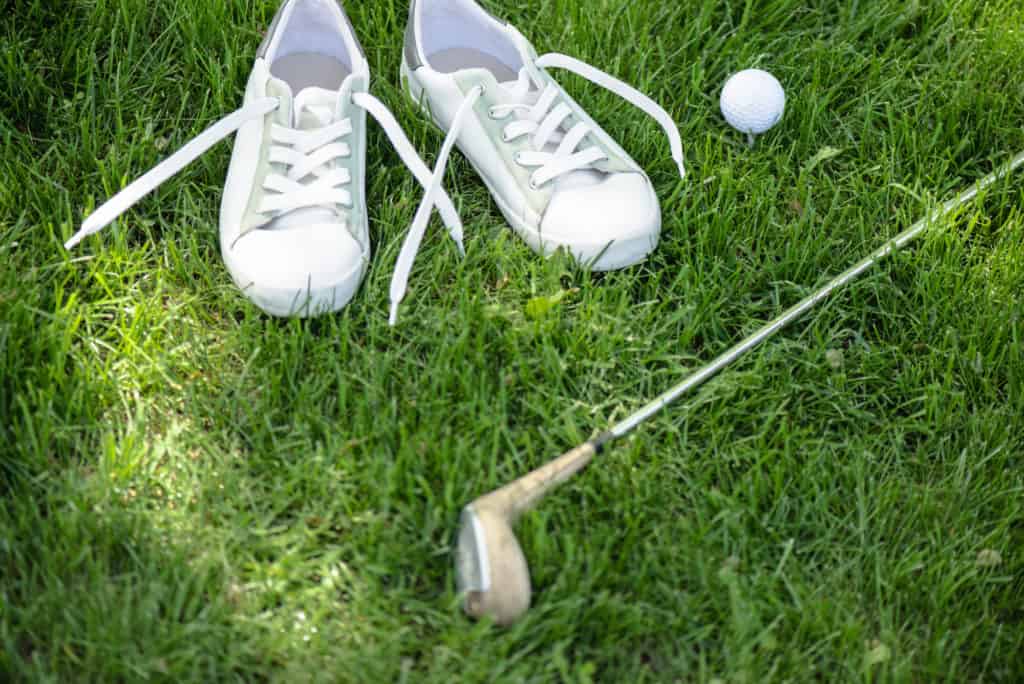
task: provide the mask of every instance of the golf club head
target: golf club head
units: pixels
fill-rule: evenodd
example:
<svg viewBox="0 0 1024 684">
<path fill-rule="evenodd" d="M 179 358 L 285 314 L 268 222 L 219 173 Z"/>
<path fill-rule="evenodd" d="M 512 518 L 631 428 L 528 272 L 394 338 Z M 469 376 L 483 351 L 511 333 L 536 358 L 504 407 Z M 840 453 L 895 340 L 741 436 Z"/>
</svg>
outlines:
<svg viewBox="0 0 1024 684">
<path fill-rule="evenodd" d="M 506 513 L 471 504 L 463 510 L 455 557 L 457 588 L 463 599 L 465 612 L 473 618 L 491 617 L 497 625 L 507 626 L 515 622 L 528 610 L 531 599 L 531 589 L 529 571 L 526 559 L 511 527 Z"/>
</svg>

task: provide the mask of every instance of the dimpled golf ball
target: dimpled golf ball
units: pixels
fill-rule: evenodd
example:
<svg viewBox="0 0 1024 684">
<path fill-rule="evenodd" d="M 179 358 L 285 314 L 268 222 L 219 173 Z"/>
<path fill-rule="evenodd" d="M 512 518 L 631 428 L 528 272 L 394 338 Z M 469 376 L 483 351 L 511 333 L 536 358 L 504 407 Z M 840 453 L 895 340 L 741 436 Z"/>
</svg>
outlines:
<svg viewBox="0 0 1024 684">
<path fill-rule="evenodd" d="M 722 91 L 720 104 L 723 115 L 730 125 L 739 131 L 751 135 L 763 134 L 777 124 L 784 114 L 786 102 L 785 93 L 779 81 L 770 73 L 757 69 L 749 69 L 737 73 L 730 77 Z"/>
</svg>

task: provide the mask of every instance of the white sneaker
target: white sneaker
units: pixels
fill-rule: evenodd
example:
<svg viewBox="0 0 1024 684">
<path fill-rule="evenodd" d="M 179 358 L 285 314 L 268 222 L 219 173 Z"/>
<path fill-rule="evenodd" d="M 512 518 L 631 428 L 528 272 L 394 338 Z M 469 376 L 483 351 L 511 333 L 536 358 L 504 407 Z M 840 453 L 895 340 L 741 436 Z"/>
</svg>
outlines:
<svg viewBox="0 0 1024 684">
<path fill-rule="evenodd" d="M 236 284 L 261 309 L 274 316 L 309 316 L 339 310 L 351 300 L 365 275 L 371 254 L 365 193 L 366 111 L 381 124 L 400 156 L 426 190 L 400 256 L 392 286 L 392 324 L 404 292 L 411 268 L 435 203 L 461 251 L 462 226 L 454 206 L 439 184 L 454 140 L 447 141 L 433 175 L 417 154 L 391 113 L 369 93 L 369 68 L 350 23 L 335 0 L 287 0 L 281 7 L 258 55 L 246 89 L 244 106 L 210 128 L 93 213 L 65 247 L 70 248 L 107 225 L 226 136 L 238 131 L 222 200 L 219 237 L 224 261 Z"/>
<path fill-rule="evenodd" d="M 612 270 L 636 264 L 646 258 L 658 244 L 661 222 L 659 202 L 649 179 L 635 161 L 571 99 L 545 69 L 549 67 L 565 68 L 615 93 L 656 119 L 668 136 L 680 175 L 685 177 L 681 137 L 670 114 L 635 89 L 594 68 L 564 55 L 552 54 L 538 57 L 531 44 L 513 27 L 499 22 L 472 0 L 412 0 L 401 75 L 409 91 L 443 129 L 458 137 L 458 146 L 479 173 L 511 227 L 536 251 L 546 256 L 561 247 L 595 270 Z M 455 125 L 455 113 L 465 104 L 473 108 L 461 129 Z"/>
</svg>

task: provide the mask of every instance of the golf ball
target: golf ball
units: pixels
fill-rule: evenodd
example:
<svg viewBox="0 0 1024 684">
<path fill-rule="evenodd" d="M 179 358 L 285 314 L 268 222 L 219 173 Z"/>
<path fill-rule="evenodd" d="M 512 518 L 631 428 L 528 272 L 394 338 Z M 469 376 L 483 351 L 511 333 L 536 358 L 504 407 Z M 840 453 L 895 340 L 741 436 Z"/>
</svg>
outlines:
<svg viewBox="0 0 1024 684">
<path fill-rule="evenodd" d="M 731 126 L 741 132 L 753 135 L 759 135 L 771 129 L 782 117 L 785 111 L 786 99 L 785 93 L 779 81 L 770 73 L 757 69 L 748 69 L 735 74 L 729 78 L 722 91 L 720 104 L 723 115 Z"/>
</svg>

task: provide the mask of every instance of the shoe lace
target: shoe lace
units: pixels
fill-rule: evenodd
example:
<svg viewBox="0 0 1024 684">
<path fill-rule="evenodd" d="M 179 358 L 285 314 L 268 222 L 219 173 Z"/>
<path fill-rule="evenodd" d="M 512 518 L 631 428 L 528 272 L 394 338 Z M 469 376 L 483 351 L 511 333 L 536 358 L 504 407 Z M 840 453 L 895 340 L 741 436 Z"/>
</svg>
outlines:
<svg viewBox="0 0 1024 684">
<path fill-rule="evenodd" d="M 557 178 L 570 172 L 593 168 L 595 164 L 608 159 L 608 154 L 598 145 L 583 145 L 594 130 L 587 121 L 576 120 L 566 131 L 566 126 L 574 116 L 573 108 L 562 97 L 562 90 L 555 84 L 550 82 L 531 103 L 529 93 L 521 93 L 521 102 L 495 105 L 491 108 L 490 115 L 497 119 L 506 119 L 517 113 L 517 118 L 505 126 L 502 138 L 507 144 L 531 135 L 531 150 L 518 152 L 515 160 L 524 167 L 535 169 L 530 179 L 531 186 L 536 189 Z M 686 176 L 681 136 L 673 119 L 665 110 L 647 96 L 621 81 L 583 62 L 561 54 L 551 53 L 538 58 L 535 63 L 540 68 L 552 67 L 566 69 L 614 93 L 648 114 L 660 125 L 668 137 L 673 158 L 676 162 L 682 179 Z"/>
<path fill-rule="evenodd" d="M 335 204 L 351 209 L 353 197 L 347 187 L 351 181 L 351 175 L 347 168 L 335 165 L 336 160 L 350 158 L 351 148 L 344 140 L 353 130 L 351 119 L 347 118 L 333 123 L 330 107 L 308 106 L 296 101 L 296 118 L 301 118 L 306 111 L 322 124 L 314 130 L 300 130 L 273 123 L 270 130 L 272 145 L 269 151 L 269 162 L 283 166 L 287 173 L 271 173 L 266 176 L 263 187 L 268 193 L 258 209 L 258 213 L 267 220 L 293 211 Z"/>
<path fill-rule="evenodd" d="M 269 192 L 257 211 L 268 220 L 294 210 L 336 204 L 351 207 L 352 197 L 348 187 L 352 180 L 347 169 L 333 168 L 333 161 L 351 155 L 350 146 L 342 140 L 352 132 L 352 120 L 347 118 L 313 130 L 297 130 L 273 123 L 271 133 L 270 162 L 283 165 L 287 173 L 268 173 L 263 186 Z M 438 210 L 460 252 L 464 256 L 463 226 L 452 201 L 441 185 L 453 145 L 458 134 L 454 128 L 444 142 L 433 171 L 427 167 L 390 111 L 376 98 L 362 91 L 352 95 L 353 103 L 368 112 L 382 128 L 403 162 L 426 191 L 407 234 L 395 266 L 390 292 L 391 304 L 389 324 L 396 325 L 398 307 L 405 295 L 410 274 L 434 208 Z M 64 244 L 69 251 L 89 236 L 98 233 L 225 138 L 234 133 L 248 122 L 265 116 L 281 106 L 278 98 L 264 98 L 255 101 L 223 118 L 91 213 L 74 236 Z M 459 131 L 471 104 L 466 102 L 455 115 Z M 313 109 L 317 116 L 325 115 Z"/>
</svg>

